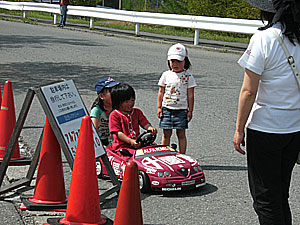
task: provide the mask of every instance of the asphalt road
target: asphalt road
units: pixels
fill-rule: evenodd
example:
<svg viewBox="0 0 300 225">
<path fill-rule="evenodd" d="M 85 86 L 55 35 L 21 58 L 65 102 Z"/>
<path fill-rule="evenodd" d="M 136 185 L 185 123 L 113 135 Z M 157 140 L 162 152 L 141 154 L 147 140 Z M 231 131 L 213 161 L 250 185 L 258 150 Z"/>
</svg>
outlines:
<svg viewBox="0 0 300 225">
<path fill-rule="evenodd" d="M 237 101 L 243 77 L 243 71 L 236 62 L 242 53 L 235 54 L 204 50 L 201 48 L 188 45 L 189 57 L 192 63 L 191 71 L 195 77 L 198 86 L 195 90 L 195 111 L 187 132 L 188 140 L 188 146 L 187 153 L 197 159 L 203 167 L 207 181 L 207 186 L 196 190 L 183 192 L 141 194 L 142 200 L 143 220 L 145 225 L 222 225 L 249 225 L 258 224 L 256 216 L 252 208 L 252 201 L 249 194 L 247 178 L 246 158 L 233 150 L 232 140 L 235 124 L 235 118 L 237 110 Z M 18 115 L 28 88 L 33 87 L 39 87 L 62 78 L 67 79 L 73 79 L 88 109 L 97 95 L 93 88 L 96 81 L 103 76 L 111 76 L 120 82 L 127 82 L 135 88 L 137 97 L 136 106 L 142 109 L 154 126 L 158 127 L 158 120 L 156 116 L 156 99 L 158 88 L 157 83 L 161 73 L 167 69 L 166 53 L 171 43 L 163 42 L 142 41 L 138 38 L 126 38 L 101 34 L 92 32 L 81 32 L 65 28 L 61 29 L 51 25 L 43 26 L 4 21 L 0 21 L 0 75 L 2 92 L 5 80 L 12 80 L 13 86 L 16 114 Z M 29 188 L 23 188 L 4 194 L 0 200 L 0 224 L 43 224 L 51 217 L 64 217 L 64 213 L 53 212 L 19 211 L 21 195 L 32 195 L 34 190 L 34 180 Z M 35 149 L 41 130 L 44 125 L 45 117 L 37 98 L 35 98 L 21 134 L 25 143 L 29 150 Z M 300 198 L 300 169 L 297 165 L 293 174 L 290 198 L 294 224 L 300 224 L 300 206 L 297 200 Z M 113 221 L 118 197 L 114 194 L 101 204 L 101 213 Z M 26 175 L 28 167 L 9 167 L 5 180 L 6 184 Z M 70 169 L 64 159 L 64 174 L 67 192 L 70 184 Z M 100 193 L 112 185 L 108 181 L 99 180 Z M 158 143 L 161 137 L 161 130 L 159 130 Z M 175 136 L 172 141 L 176 142 Z"/>
</svg>

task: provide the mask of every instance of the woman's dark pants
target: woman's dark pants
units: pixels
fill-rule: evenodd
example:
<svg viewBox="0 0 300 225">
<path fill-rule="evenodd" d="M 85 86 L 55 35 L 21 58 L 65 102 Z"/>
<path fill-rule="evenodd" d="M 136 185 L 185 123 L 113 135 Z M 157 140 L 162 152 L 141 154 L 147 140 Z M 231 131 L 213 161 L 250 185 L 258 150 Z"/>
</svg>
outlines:
<svg viewBox="0 0 300 225">
<path fill-rule="evenodd" d="M 289 196 L 289 190 L 292 171 L 296 161 L 300 147 L 300 132 L 285 134 L 273 134 L 247 129 L 247 142 L 246 146 L 247 152 L 248 171 L 250 191 L 254 202 L 253 206 L 258 216 L 261 225 L 291 225 L 292 223 L 291 213 L 288 200 Z"/>
</svg>

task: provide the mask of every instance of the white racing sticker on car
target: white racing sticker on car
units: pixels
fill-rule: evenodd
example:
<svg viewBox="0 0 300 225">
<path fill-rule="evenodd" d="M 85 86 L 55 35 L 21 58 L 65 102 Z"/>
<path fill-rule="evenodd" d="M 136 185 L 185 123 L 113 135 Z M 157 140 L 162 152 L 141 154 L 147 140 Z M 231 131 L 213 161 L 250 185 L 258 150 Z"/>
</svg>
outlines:
<svg viewBox="0 0 300 225">
<path fill-rule="evenodd" d="M 169 164 L 167 165 L 173 165 L 182 164 L 186 161 L 184 161 L 181 159 L 175 156 L 167 156 L 163 157 L 158 158 L 165 163 Z"/>
<path fill-rule="evenodd" d="M 146 154 L 150 154 L 151 153 L 165 151 L 169 151 L 169 148 L 168 148 L 164 146 L 162 147 L 149 148 L 143 149 L 143 153 Z"/>
<path fill-rule="evenodd" d="M 187 155 L 181 154 L 177 156 L 181 158 L 182 158 L 192 163 L 192 164 L 197 163 L 197 161 L 191 157 Z"/>
<path fill-rule="evenodd" d="M 150 167 L 152 168 L 148 167 L 145 167 L 147 175 L 148 174 L 155 174 L 157 171 L 157 169 Z"/>
<path fill-rule="evenodd" d="M 120 164 L 115 162 L 112 162 L 112 166 L 115 172 L 115 173 L 117 176 L 121 174 L 120 168 Z"/>
<path fill-rule="evenodd" d="M 181 190 L 181 188 L 179 187 L 175 188 L 162 188 L 162 191 L 174 191 Z"/>
<path fill-rule="evenodd" d="M 145 167 L 150 168 L 162 170 L 163 169 L 160 165 L 159 163 L 161 162 L 157 159 L 156 158 L 152 159 L 150 158 L 152 157 L 147 157 L 143 159 L 142 162 L 142 163 Z"/>
<path fill-rule="evenodd" d="M 111 162 L 111 164 L 114 158 L 113 156 L 108 156 L 109 162 Z"/>
<path fill-rule="evenodd" d="M 174 172 L 174 170 L 171 165 L 162 160 L 160 160 L 160 158 L 153 157 L 153 159 L 157 160 L 157 162 L 158 160 L 160 164 L 162 164 L 167 167 L 172 171 Z"/>
<path fill-rule="evenodd" d="M 159 182 L 157 181 L 152 181 L 152 185 L 159 185 Z"/>
<path fill-rule="evenodd" d="M 126 168 L 126 164 L 123 164 L 120 166 L 121 170 L 122 171 L 120 171 L 122 175 L 122 177 L 124 177 L 125 169 Z"/>
</svg>

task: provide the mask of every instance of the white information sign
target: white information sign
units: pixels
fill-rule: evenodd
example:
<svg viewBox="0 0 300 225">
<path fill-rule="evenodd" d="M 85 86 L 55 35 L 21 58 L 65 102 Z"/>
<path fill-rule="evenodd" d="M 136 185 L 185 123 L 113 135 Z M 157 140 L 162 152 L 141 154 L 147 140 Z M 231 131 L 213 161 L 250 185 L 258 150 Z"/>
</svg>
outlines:
<svg viewBox="0 0 300 225">
<path fill-rule="evenodd" d="M 74 159 L 75 155 L 76 149 L 79 133 L 81 122 L 83 116 L 88 115 L 88 113 L 75 85 L 72 80 L 67 80 L 69 81 L 65 81 L 41 87 L 41 89 L 56 121 L 66 142 Z M 93 130 L 95 153 L 95 157 L 99 157 L 105 153 L 99 137 L 93 125 Z"/>
</svg>

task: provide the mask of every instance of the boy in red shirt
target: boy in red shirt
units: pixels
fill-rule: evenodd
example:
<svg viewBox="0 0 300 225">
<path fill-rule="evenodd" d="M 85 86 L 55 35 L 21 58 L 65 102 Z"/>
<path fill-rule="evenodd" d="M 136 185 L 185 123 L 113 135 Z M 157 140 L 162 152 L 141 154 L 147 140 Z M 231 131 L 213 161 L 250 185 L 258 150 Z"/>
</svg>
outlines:
<svg viewBox="0 0 300 225">
<path fill-rule="evenodd" d="M 157 133 L 157 129 L 151 126 L 150 122 L 149 122 L 140 109 L 134 108 L 135 100 L 135 92 L 133 88 L 129 85 L 124 83 L 120 83 L 120 84 L 112 88 L 111 92 L 112 106 L 113 110 L 109 117 L 109 129 L 113 136 L 113 142 L 111 146 L 112 150 L 117 150 L 123 148 L 139 148 L 141 144 L 136 142 L 136 140 L 140 133 L 139 128 L 140 126 L 146 130 L 151 131 L 154 135 Z"/>
</svg>

